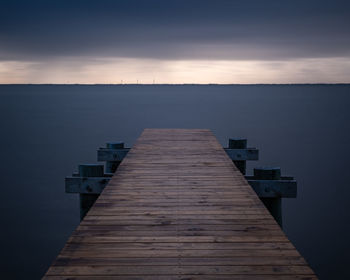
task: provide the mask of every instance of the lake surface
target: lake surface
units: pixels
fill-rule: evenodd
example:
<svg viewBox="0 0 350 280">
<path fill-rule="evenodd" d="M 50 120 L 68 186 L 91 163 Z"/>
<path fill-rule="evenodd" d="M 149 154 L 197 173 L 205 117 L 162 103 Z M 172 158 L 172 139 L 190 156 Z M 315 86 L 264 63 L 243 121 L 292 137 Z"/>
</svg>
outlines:
<svg viewBox="0 0 350 280">
<path fill-rule="evenodd" d="M 260 148 L 260 161 L 248 163 L 248 174 L 256 166 L 280 166 L 284 175 L 294 175 L 298 182 L 298 199 L 283 199 L 284 230 L 289 238 L 315 271 L 321 279 L 350 279 L 348 264 L 350 257 L 350 186 L 349 182 L 350 138 L 350 85 L 272 85 L 226 86 L 208 85 L 204 86 L 188 85 L 181 86 L 155 85 L 88 86 L 68 85 L 2 85 L 0 89 L 0 119 L 1 129 L 0 146 L 2 158 L 0 165 L 1 171 L 1 255 L 1 274 L 4 279 L 39 279 L 45 272 L 79 222 L 78 195 L 64 193 L 64 178 L 77 169 L 78 164 L 96 162 L 96 149 L 109 141 L 123 140 L 130 147 L 145 128 L 210 128 L 225 147 L 229 137 L 247 137 L 249 146 Z"/>
</svg>

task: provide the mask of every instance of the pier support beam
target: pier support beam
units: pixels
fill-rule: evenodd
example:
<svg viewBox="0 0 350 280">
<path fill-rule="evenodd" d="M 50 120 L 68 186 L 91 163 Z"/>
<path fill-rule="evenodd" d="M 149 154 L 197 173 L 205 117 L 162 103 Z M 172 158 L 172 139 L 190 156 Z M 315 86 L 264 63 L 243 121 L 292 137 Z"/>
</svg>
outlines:
<svg viewBox="0 0 350 280">
<path fill-rule="evenodd" d="M 106 143 L 106 147 L 100 148 L 98 149 L 97 154 L 97 160 L 106 162 L 106 173 L 108 173 L 113 174 L 116 170 L 121 162 L 127 154 L 130 149 L 131 148 L 125 148 L 124 146 L 124 142 L 120 141 L 116 141 L 118 142 L 110 142 Z"/>
<path fill-rule="evenodd" d="M 260 197 L 261 200 L 280 226 L 282 229 L 282 200 L 280 196 L 276 196 L 278 197 Z M 254 179 L 257 180 L 280 180 L 281 178 L 281 170 L 278 166 L 274 168 L 254 168 Z"/>
<path fill-rule="evenodd" d="M 121 160 L 117 161 L 116 160 L 114 161 L 106 161 L 106 173 L 114 173 L 121 162 Z M 110 142 L 106 143 L 106 148 L 109 149 L 113 150 L 124 149 L 124 142 L 119 141 L 117 142 Z"/>
<path fill-rule="evenodd" d="M 106 172 L 104 174 L 103 165 L 99 164 L 85 164 L 79 166 L 79 173 L 65 179 L 65 187 L 67 193 L 79 193 L 80 199 L 80 218 L 83 219 L 113 175 L 121 162 L 128 153 L 130 149 L 124 147 L 124 142 L 119 141 L 106 143 L 106 147 L 98 149 L 98 161 L 106 161 Z M 278 223 L 282 227 L 282 206 L 281 197 L 296 197 L 297 193 L 297 184 L 293 177 L 287 176 L 281 176 L 281 172 L 280 168 L 254 168 L 254 175 L 245 175 L 245 178 Z M 224 149 L 226 153 L 237 167 L 242 174 L 246 174 L 246 160 L 259 160 L 259 150 L 255 148 L 247 148 L 247 139 L 243 138 L 229 138 L 229 147 Z"/>
<path fill-rule="evenodd" d="M 247 149 L 247 139 L 241 138 L 230 138 L 229 141 L 229 149 Z M 233 162 L 243 175 L 247 174 L 246 173 L 246 160 L 233 160 Z"/>
<path fill-rule="evenodd" d="M 99 164 L 81 164 L 83 165 L 79 165 L 79 176 L 82 177 L 103 177 L 104 175 L 104 169 L 103 165 Z M 79 194 L 80 200 L 80 219 L 82 220 L 85 216 L 89 210 L 98 198 L 99 194 L 85 194 L 87 193 L 81 194 L 82 193 Z"/>
</svg>

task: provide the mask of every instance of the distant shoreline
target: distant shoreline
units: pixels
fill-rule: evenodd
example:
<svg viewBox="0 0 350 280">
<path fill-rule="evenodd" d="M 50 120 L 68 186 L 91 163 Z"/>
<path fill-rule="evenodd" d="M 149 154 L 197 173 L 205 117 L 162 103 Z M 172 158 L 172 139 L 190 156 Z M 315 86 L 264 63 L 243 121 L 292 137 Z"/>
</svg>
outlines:
<svg viewBox="0 0 350 280">
<path fill-rule="evenodd" d="M 77 83 L 57 84 L 51 84 L 49 83 L 41 84 L 0 84 L 0 86 L 313 86 L 317 85 L 332 86 L 346 85 L 350 85 L 350 83 L 285 83 L 279 84 L 280 83 L 273 84 L 275 83 L 267 84 L 269 83 L 246 84 L 217 84 L 213 83 L 203 84 L 193 84 L 189 83 L 179 84 L 140 84 L 131 83 L 123 84 L 81 84 Z"/>
</svg>

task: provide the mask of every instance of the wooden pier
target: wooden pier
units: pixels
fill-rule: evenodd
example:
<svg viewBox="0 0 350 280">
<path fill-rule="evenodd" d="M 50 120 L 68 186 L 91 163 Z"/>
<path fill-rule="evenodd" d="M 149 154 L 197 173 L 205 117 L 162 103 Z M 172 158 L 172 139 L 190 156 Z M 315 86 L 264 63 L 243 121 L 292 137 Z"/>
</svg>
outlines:
<svg viewBox="0 0 350 280">
<path fill-rule="evenodd" d="M 122 162 L 111 180 L 81 223 L 71 236 L 62 251 L 47 272 L 43 279 L 124 279 L 128 280 L 199 279 L 317 279 L 313 272 L 285 235 L 210 131 L 201 129 L 146 129 Z"/>
</svg>

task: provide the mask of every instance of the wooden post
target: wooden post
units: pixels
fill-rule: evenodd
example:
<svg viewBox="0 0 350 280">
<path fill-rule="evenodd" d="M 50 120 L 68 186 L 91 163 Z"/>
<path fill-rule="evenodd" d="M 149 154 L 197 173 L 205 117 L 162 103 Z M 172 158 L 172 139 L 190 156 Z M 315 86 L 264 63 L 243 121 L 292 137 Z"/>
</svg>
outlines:
<svg viewBox="0 0 350 280">
<path fill-rule="evenodd" d="M 260 198 L 264 204 L 271 214 L 275 219 L 282 229 L 282 201 L 281 197 L 275 197 L 271 198 L 267 197 L 262 197 Z M 281 170 L 278 166 L 274 168 L 254 168 L 254 179 L 257 180 L 280 180 L 281 178 Z"/>
<path fill-rule="evenodd" d="M 246 149 L 247 147 L 247 139 L 241 138 L 229 138 L 229 149 Z M 243 175 L 247 174 L 246 173 L 246 161 L 244 160 L 234 160 L 233 162 Z"/>
<path fill-rule="evenodd" d="M 81 164 L 83 165 L 79 165 L 79 176 L 82 177 L 103 177 L 104 175 L 104 169 L 103 165 L 99 164 Z M 98 198 L 99 194 L 79 194 L 80 198 L 80 219 L 82 220 L 85 216 L 89 210 Z"/>
<path fill-rule="evenodd" d="M 114 173 L 121 162 L 122 161 L 106 161 L 106 173 Z M 110 149 L 124 149 L 124 142 L 119 141 L 117 142 L 110 142 L 106 143 L 106 147 Z"/>
</svg>

